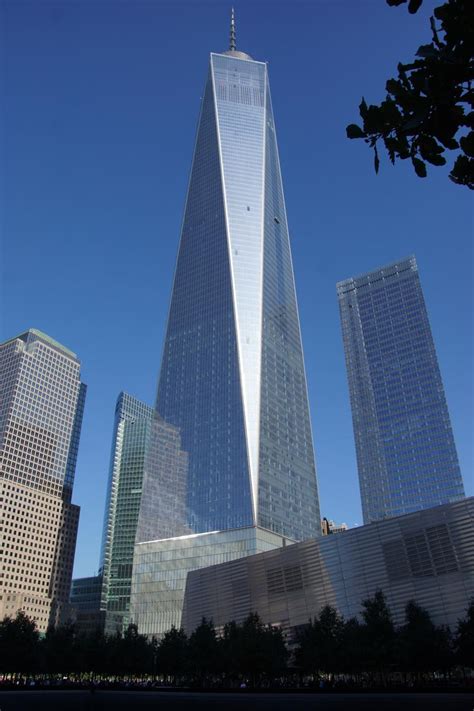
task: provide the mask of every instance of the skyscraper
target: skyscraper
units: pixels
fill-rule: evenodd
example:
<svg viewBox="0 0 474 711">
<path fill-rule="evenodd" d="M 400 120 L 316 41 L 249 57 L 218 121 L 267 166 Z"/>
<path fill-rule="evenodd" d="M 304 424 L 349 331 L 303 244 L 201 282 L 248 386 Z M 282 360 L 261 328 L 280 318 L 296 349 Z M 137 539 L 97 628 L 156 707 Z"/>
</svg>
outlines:
<svg viewBox="0 0 474 711">
<path fill-rule="evenodd" d="M 101 556 L 101 566 L 102 586 L 101 607 L 107 613 L 105 617 L 105 629 L 112 632 L 119 615 L 122 619 L 122 624 L 125 628 L 129 621 L 130 595 L 133 555 L 142 490 L 146 450 L 154 409 L 126 393 L 121 391 L 116 403 L 112 445 L 104 521 Z"/>
<path fill-rule="evenodd" d="M 14 616 L 20 609 L 36 620 L 40 632 L 62 620 L 67 614 L 79 514 L 79 507 L 71 504 L 72 491 L 86 390 L 86 386 L 80 381 L 80 362 L 75 354 L 40 331 L 31 330 L 0 344 L 0 506 L 3 524 L 0 560 L 3 573 L 0 582 L 0 620 L 5 615 Z"/>
<path fill-rule="evenodd" d="M 459 500 L 465 495 L 442 382 L 420 282 L 416 260 L 413 256 L 359 277 L 339 282 L 337 286 L 351 402 L 363 513 L 365 523 Z"/>
<path fill-rule="evenodd" d="M 187 549 L 175 558 L 185 558 L 180 585 L 184 587 L 185 570 L 218 561 L 218 556 L 238 557 L 265 547 L 281 545 L 285 539 L 299 540 L 320 534 L 320 516 L 308 400 L 287 222 L 267 69 L 266 65 L 235 49 L 235 29 L 232 22 L 230 51 L 212 55 L 201 109 L 172 294 L 156 403 L 163 426 L 174 429 L 186 470 L 178 491 L 174 531 L 167 516 L 153 514 L 147 490 L 167 490 L 165 469 L 151 462 L 145 482 L 141 515 L 150 525 L 139 525 L 147 534 L 138 536 L 134 566 L 134 613 L 144 632 L 158 631 L 145 623 L 146 614 L 155 615 L 156 608 L 164 609 L 163 592 L 170 589 L 170 565 L 171 549 L 181 545 Z M 175 623 L 179 602 L 162 624 Z M 210 533 L 212 540 L 195 538 Z M 182 541 L 170 543 L 169 536 Z"/>
</svg>

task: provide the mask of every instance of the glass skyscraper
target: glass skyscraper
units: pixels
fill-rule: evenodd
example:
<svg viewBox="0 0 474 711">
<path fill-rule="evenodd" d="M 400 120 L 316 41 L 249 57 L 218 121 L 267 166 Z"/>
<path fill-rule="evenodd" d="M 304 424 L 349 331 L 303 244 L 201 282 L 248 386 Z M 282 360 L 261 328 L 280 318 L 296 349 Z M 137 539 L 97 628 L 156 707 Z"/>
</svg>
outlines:
<svg viewBox="0 0 474 711">
<path fill-rule="evenodd" d="M 202 104 L 176 268 L 155 409 L 175 444 L 175 469 L 180 472 L 174 494 L 176 517 L 156 516 L 148 492 L 170 491 L 167 467 L 150 464 L 145 481 L 139 531 L 134 568 L 135 609 L 139 620 L 144 593 L 169 588 L 171 572 L 157 583 L 160 566 L 153 564 L 149 541 L 189 536 L 185 546 L 188 551 L 193 536 L 219 532 L 221 555 L 241 556 L 269 545 L 282 545 L 283 539 L 300 540 L 320 534 L 320 514 L 305 373 L 287 223 L 267 69 L 267 65 L 235 50 L 231 33 L 231 49 L 221 54 L 212 53 Z M 200 558 L 199 566 L 219 561 L 214 554 Z M 259 532 L 248 548 L 249 528 Z M 149 595 L 147 607 L 161 604 Z M 225 539 L 234 552 L 225 553 Z M 195 545 L 203 550 L 202 538 Z M 180 557 L 193 557 L 181 550 Z M 166 543 L 166 561 L 171 554 Z"/>
<path fill-rule="evenodd" d="M 6 615 L 13 617 L 21 609 L 36 622 L 41 633 L 50 626 L 69 618 L 68 605 L 79 515 L 79 507 L 71 503 L 73 485 L 86 392 L 86 386 L 80 381 L 80 362 L 77 355 L 39 330 L 32 329 L 0 344 L 0 515 L 2 522 L 0 560 L 0 620 Z"/>
<path fill-rule="evenodd" d="M 442 382 L 415 259 L 413 256 L 359 277 L 339 282 L 337 287 L 348 376 L 364 523 L 370 522 L 460 500 L 465 495 Z"/>
<path fill-rule="evenodd" d="M 109 476 L 104 519 L 101 556 L 101 576 L 102 584 L 101 607 L 105 613 L 105 629 L 112 632 L 120 617 L 125 628 L 129 621 L 130 595 L 133 555 L 140 505 L 144 472 L 146 449 L 155 409 L 122 391 L 116 402 Z"/>
</svg>

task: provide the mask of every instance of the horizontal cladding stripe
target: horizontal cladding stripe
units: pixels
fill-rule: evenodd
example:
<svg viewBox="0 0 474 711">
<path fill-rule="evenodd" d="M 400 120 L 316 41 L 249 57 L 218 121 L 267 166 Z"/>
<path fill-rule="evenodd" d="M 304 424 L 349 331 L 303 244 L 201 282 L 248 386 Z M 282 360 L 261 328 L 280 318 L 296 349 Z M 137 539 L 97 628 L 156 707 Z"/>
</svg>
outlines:
<svg viewBox="0 0 474 711">
<path fill-rule="evenodd" d="M 436 624 L 455 625 L 458 618 L 462 616 L 474 592 L 474 556 L 469 555 L 470 565 L 464 569 L 440 569 L 443 565 L 455 563 L 464 549 L 472 552 L 474 508 L 473 498 L 455 504 L 364 527 L 316 541 L 310 541 L 234 562 L 232 576 L 247 577 L 248 586 L 230 586 L 228 566 L 217 566 L 201 573 L 199 587 L 192 573 L 188 582 L 186 625 L 190 631 L 194 622 L 199 623 L 199 611 L 202 604 L 217 626 L 234 617 L 237 610 L 242 620 L 250 610 L 258 611 L 264 622 L 275 624 L 285 623 L 292 627 L 305 623 L 326 604 L 333 604 L 347 617 L 359 614 L 362 601 L 381 587 L 385 592 L 396 623 L 403 623 L 405 604 L 412 598 L 427 608 Z M 417 574 L 417 559 L 411 560 L 406 547 L 415 537 L 422 541 L 421 547 L 428 555 L 433 575 L 424 577 Z M 391 579 L 387 573 L 387 555 L 390 551 L 394 561 L 405 560 L 405 576 Z M 466 536 L 459 535 L 461 525 L 467 526 L 470 521 L 471 526 Z M 450 533 L 455 530 L 459 534 L 451 538 Z M 439 540 L 444 543 L 440 555 Z M 245 595 L 240 595 L 240 590 L 245 588 Z"/>
</svg>

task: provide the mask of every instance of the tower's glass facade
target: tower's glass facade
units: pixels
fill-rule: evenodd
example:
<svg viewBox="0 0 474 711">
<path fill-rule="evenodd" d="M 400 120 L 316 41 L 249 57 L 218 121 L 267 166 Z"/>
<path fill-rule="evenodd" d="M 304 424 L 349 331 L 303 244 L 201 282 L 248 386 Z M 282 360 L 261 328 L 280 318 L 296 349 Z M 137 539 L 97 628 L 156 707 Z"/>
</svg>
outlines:
<svg viewBox="0 0 474 711">
<path fill-rule="evenodd" d="M 459 500 L 465 495 L 442 382 L 415 259 L 413 256 L 365 275 L 340 282 L 337 286 L 351 402 L 363 513 L 365 523 Z"/>
<path fill-rule="evenodd" d="M 102 585 L 101 608 L 109 614 L 113 627 L 121 616 L 124 628 L 128 624 L 129 616 L 133 555 L 142 490 L 147 442 L 149 438 L 154 413 L 154 409 L 123 391 L 118 397 L 116 405 L 108 486 L 104 519 L 101 558 L 101 569 Z"/>
<path fill-rule="evenodd" d="M 266 63 L 253 61 L 248 55 L 234 50 L 212 55 L 202 103 L 171 301 L 156 403 L 157 412 L 147 462 L 134 559 L 132 594 L 133 618 L 145 633 L 158 635 L 179 621 L 187 571 L 261 550 L 261 546 L 279 546 L 289 539 L 300 540 L 320 534 L 320 516 L 310 419 L 287 222 Z M 212 553 L 203 553 L 213 537 L 218 532 L 218 546 Z"/>
<path fill-rule="evenodd" d="M 201 111 L 170 308 L 156 407 L 162 422 L 179 432 L 181 450 L 186 456 L 186 477 L 181 491 L 185 502 L 185 528 L 191 534 L 257 525 L 296 540 L 320 534 L 320 521 L 315 466 L 301 341 L 286 216 L 266 64 L 254 61 L 241 52 L 231 52 L 212 55 Z M 144 505 L 141 512 L 147 519 L 147 539 L 184 534 L 181 525 L 174 532 Z M 166 468 L 158 468 L 148 486 L 158 488 L 160 476 L 166 477 Z M 144 488 L 144 503 L 150 500 Z"/>
</svg>

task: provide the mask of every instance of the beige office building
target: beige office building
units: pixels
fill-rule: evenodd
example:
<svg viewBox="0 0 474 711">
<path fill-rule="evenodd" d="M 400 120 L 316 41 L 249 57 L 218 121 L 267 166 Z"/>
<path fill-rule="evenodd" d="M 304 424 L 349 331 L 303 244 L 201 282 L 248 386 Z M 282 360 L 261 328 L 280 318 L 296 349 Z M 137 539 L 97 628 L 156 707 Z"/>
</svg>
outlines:
<svg viewBox="0 0 474 711">
<path fill-rule="evenodd" d="M 45 631 L 49 625 L 64 621 L 69 615 L 68 605 L 80 507 L 71 503 L 72 492 L 86 389 L 80 378 L 80 362 L 74 353 L 39 331 L 31 330 L 0 344 L 0 620 L 6 615 L 14 617 L 19 609 L 37 621 L 39 631 Z"/>
</svg>

